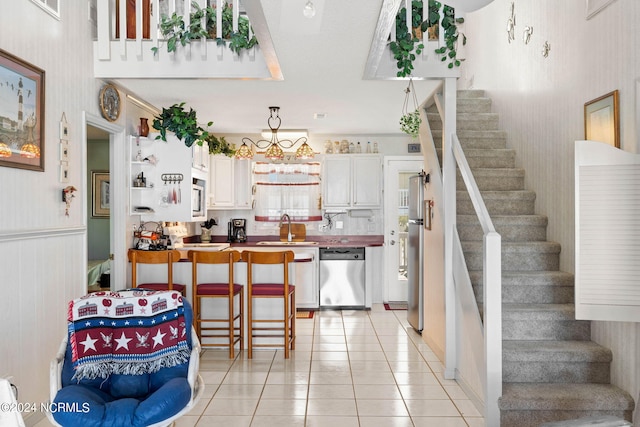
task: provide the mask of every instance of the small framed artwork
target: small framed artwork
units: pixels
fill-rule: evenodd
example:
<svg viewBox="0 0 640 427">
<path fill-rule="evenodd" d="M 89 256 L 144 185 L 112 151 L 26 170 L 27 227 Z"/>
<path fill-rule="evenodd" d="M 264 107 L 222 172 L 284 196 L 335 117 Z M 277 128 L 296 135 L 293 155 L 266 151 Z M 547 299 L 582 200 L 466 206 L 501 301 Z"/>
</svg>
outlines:
<svg viewBox="0 0 640 427">
<path fill-rule="evenodd" d="M 63 112 L 63 117 L 60 123 L 59 136 L 60 140 L 68 141 L 69 139 L 69 125 L 66 121 L 66 119 L 64 114 Z"/>
<path fill-rule="evenodd" d="M 92 183 L 92 216 L 98 218 L 108 218 L 110 210 L 110 183 L 109 172 L 105 171 L 91 171 Z"/>
<path fill-rule="evenodd" d="M 586 19 L 589 20 L 598 13 L 605 8 L 615 0 L 586 0 Z"/>
<path fill-rule="evenodd" d="M 45 89 L 45 71 L 5 51 L 0 49 L 0 115 L 4 123 L 0 127 L 0 166 L 11 167 L 44 172 L 45 143 L 44 137 Z"/>
<path fill-rule="evenodd" d="M 61 183 L 68 183 L 69 181 L 69 166 L 68 162 L 64 161 L 65 162 L 60 162 L 60 175 L 59 179 Z"/>
<path fill-rule="evenodd" d="M 587 140 L 600 141 L 620 149 L 619 132 L 619 101 L 618 90 L 614 91 L 588 102 L 584 104 L 585 138 Z"/>
<path fill-rule="evenodd" d="M 64 141 L 60 141 L 60 161 L 69 161 L 69 146 L 68 142 Z"/>
</svg>

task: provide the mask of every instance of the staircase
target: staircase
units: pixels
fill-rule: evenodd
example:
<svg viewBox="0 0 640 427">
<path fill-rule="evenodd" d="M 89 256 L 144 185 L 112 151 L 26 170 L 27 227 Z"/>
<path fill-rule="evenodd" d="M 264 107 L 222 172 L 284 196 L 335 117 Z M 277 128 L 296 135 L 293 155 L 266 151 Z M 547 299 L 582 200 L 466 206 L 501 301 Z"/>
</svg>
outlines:
<svg viewBox="0 0 640 427">
<path fill-rule="evenodd" d="M 458 91 L 457 110 L 457 134 L 495 227 L 502 237 L 503 355 L 503 395 L 500 401 L 501 427 L 515 427 L 538 426 L 542 423 L 600 415 L 611 415 L 631 420 L 633 400 L 628 393 L 610 384 L 610 365 L 612 358 L 610 350 L 590 341 L 590 321 L 575 321 L 573 275 L 559 270 L 560 244 L 546 240 L 547 217 L 535 214 L 535 193 L 524 188 L 525 170 L 515 167 L 515 151 L 506 148 L 506 133 L 498 129 L 498 115 L 491 112 L 491 100 L 480 90 Z M 457 226 L 478 305 L 482 313 L 482 231 L 460 175 L 457 180 Z M 438 153 L 441 157 L 442 123 L 435 107 L 430 107 L 427 113 Z"/>
</svg>

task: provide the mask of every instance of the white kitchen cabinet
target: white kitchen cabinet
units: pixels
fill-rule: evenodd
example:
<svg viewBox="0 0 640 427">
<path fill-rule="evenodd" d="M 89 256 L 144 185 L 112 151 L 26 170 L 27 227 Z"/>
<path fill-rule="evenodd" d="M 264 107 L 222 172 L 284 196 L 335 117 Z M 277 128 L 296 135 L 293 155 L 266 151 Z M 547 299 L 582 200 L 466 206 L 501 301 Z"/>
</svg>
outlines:
<svg viewBox="0 0 640 427">
<path fill-rule="evenodd" d="M 326 155 L 323 162 L 323 207 L 328 208 L 379 208 L 381 204 L 382 186 L 382 164 L 380 156 L 375 154 L 346 154 L 342 155 Z"/>
<path fill-rule="evenodd" d="M 296 254 L 296 261 L 294 262 L 295 274 L 294 280 L 295 290 L 296 307 L 306 309 L 315 309 L 319 307 L 318 260 L 318 248 L 301 248 L 294 251 Z"/>
<path fill-rule="evenodd" d="M 232 208 L 234 205 L 234 167 L 233 158 L 223 155 L 212 155 L 210 162 L 210 181 L 208 203 L 208 208 Z"/>
<path fill-rule="evenodd" d="M 207 207 L 210 209 L 251 209 L 250 167 L 250 161 L 247 159 L 236 159 L 223 155 L 214 155 L 210 157 L 210 183 L 207 201 Z"/>
<path fill-rule="evenodd" d="M 206 188 L 207 174 L 200 170 L 192 168 L 192 162 L 191 149 L 185 146 L 184 142 L 171 135 L 167 135 L 167 142 L 143 137 L 130 136 L 129 213 L 133 215 L 140 215 L 142 221 L 193 221 L 202 220 L 207 217 L 193 214 L 195 202 L 192 198 L 192 184 L 195 179 Z"/>
<path fill-rule="evenodd" d="M 384 246 L 369 246 L 365 248 L 365 300 L 366 298 L 365 307 L 371 307 L 373 303 L 383 303 L 383 293 L 384 281 L 383 283 L 385 265 L 384 258 Z"/>
<path fill-rule="evenodd" d="M 193 168 L 204 172 L 208 172 L 210 167 L 210 159 L 208 143 L 205 140 L 202 145 L 194 144 L 192 147 L 192 166 Z"/>
</svg>

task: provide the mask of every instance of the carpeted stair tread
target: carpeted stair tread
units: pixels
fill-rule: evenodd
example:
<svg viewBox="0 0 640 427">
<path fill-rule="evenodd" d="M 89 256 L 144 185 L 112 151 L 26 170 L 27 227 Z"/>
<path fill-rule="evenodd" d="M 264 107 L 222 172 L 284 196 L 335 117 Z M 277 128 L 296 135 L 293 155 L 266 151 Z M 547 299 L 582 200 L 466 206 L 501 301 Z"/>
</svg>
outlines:
<svg viewBox="0 0 640 427">
<path fill-rule="evenodd" d="M 456 101 L 456 105 L 457 113 L 471 113 L 469 112 L 487 113 L 491 112 L 492 100 L 486 97 L 458 97 Z M 434 103 L 425 110 L 429 113 L 437 113 L 437 108 Z"/>
<path fill-rule="evenodd" d="M 574 303 L 574 275 L 561 271 L 503 271 L 502 278 L 502 293 L 503 303 L 517 303 L 524 304 L 539 303 L 543 304 L 554 303 Z M 479 270 L 468 271 L 478 303 L 483 303 L 483 272 Z"/>
<path fill-rule="evenodd" d="M 474 168 L 473 171 L 477 186 L 481 191 L 497 191 L 520 190 L 524 190 L 525 173 L 523 169 L 510 167 L 506 168 L 498 167 L 500 168 Z M 466 185 L 459 170 L 458 169 L 457 174 L 456 186 L 457 190 L 462 191 L 466 189 Z"/>
<path fill-rule="evenodd" d="M 506 303 L 502 305 L 503 309 L 502 316 L 503 320 L 551 320 L 572 321 L 581 322 L 575 320 L 575 308 L 574 304 L 514 304 Z"/>
<path fill-rule="evenodd" d="M 461 98 L 465 99 L 472 98 L 480 98 L 485 97 L 485 90 L 481 89 L 461 89 L 456 92 L 457 94 L 457 98 Z"/>
<path fill-rule="evenodd" d="M 503 388 L 503 393 L 499 403 L 501 410 L 564 410 L 579 411 L 608 410 L 628 411 L 633 410 L 633 400 L 629 393 L 614 386 L 606 384 L 574 384 L 552 383 L 504 383 Z"/>
<path fill-rule="evenodd" d="M 534 341 L 519 340 L 515 341 L 503 341 L 503 361 L 507 362 L 611 362 L 612 358 L 612 354 L 610 350 L 592 341 L 542 341 L 538 340 Z"/>
<path fill-rule="evenodd" d="M 546 241 L 548 218 L 542 215 L 501 215 L 492 217 L 492 221 L 503 242 L 512 241 Z M 483 240 L 483 231 L 476 216 L 474 215 L 457 215 L 457 228 L 461 241 L 479 241 Z"/>
</svg>

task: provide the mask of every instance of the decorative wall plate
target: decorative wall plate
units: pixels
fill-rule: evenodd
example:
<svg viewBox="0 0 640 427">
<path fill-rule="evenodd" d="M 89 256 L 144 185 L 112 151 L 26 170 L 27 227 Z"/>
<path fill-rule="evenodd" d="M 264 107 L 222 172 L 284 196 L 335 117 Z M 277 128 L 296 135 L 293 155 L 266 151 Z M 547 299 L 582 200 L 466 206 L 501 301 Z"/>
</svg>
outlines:
<svg viewBox="0 0 640 427">
<path fill-rule="evenodd" d="M 111 84 L 107 84 L 101 89 L 99 97 L 101 112 L 104 118 L 112 122 L 117 120 L 119 116 L 121 107 L 121 103 L 119 93 L 116 87 Z"/>
</svg>

